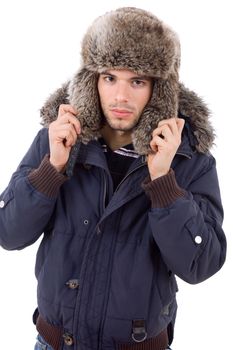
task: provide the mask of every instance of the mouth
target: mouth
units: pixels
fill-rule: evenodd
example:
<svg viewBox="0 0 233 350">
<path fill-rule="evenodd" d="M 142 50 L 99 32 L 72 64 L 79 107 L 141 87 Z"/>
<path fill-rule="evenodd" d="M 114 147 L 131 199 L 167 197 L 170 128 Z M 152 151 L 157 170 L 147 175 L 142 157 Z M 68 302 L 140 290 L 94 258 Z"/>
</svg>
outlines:
<svg viewBox="0 0 233 350">
<path fill-rule="evenodd" d="M 131 110 L 118 108 L 113 108 L 109 110 L 114 114 L 112 115 L 114 115 L 118 117 L 127 117 L 131 115 L 132 115 L 133 112 Z"/>
</svg>

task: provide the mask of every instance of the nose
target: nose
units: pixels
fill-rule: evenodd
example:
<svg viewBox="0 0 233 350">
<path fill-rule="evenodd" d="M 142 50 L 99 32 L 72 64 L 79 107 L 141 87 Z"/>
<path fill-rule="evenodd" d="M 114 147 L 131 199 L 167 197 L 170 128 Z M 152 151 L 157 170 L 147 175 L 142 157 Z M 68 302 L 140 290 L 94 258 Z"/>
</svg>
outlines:
<svg viewBox="0 0 233 350">
<path fill-rule="evenodd" d="M 115 96 L 115 101 L 118 102 L 128 102 L 129 100 L 129 88 L 127 83 L 123 81 L 118 81 L 116 85 Z"/>
</svg>

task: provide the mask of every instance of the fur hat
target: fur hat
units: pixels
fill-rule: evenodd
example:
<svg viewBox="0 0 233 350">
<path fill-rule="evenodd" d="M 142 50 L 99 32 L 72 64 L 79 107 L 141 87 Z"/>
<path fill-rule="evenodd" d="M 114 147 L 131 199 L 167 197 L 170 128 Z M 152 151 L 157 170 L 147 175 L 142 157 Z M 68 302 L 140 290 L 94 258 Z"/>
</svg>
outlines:
<svg viewBox="0 0 233 350">
<path fill-rule="evenodd" d="M 135 150 L 140 154 L 147 154 L 150 150 L 149 144 L 151 139 L 151 135 L 160 120 L 178 116 L 179 95 L 182 95 L 178 72 L 180 61 L 180 44 L 177 35 L 166 25 L 154 15 L 144 10 L 130 7 L 122 7 L 97 18 L 89 28 L 83 38 L 81 54 L 82 60 L 81 67 L 70 82 L 66 84 L 51 97 L 42 109 L 42 117 L 45 125 L 57 116 L 51 113 L 51 105 L 54 109 L 54 100 L 57 104 L 64 103 L 71 103 L 79 112 L 78 117 L 82 127 L 81 142 L 86 143 L 100 136 L 100 130 L 103 124 L 103 118 L 97 88 L 97 80 L 100 73 L 110 69 L 127 69 L 146 76 L 153 77 L 155 81 L 151 99 L 145 107 L 138 123 L 133 130 L 132 137 Z"/>
</svg>

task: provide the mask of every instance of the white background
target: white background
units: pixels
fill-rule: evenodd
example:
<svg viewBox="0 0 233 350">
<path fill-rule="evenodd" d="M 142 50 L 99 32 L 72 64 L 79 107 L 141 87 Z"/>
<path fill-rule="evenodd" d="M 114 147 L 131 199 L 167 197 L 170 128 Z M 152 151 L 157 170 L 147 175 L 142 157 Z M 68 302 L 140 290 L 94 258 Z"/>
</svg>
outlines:
<svg viewBox="0 0 233 350">
<path fill-rule="evenodd" d="M 81 38 L 93 19 L 109 10 L 122 6 L 137 6 L 151 11 L 175 29 L 180 37 L 182 47 L 181 80 L 186 86 L 195 91 L 205 100 L 212 111 L 212 122 L 217 133 L 216 144 L 212 151 L 216 158 L 225 213 L 224 226 L 228 240 L 228 254 L 226 263 L 220 272 L 200 285 L 190 285 L 178 280 L 180 290 L 178 296 L 179 306 L 173 350 L 231 349 L 233 304 L 232 299 L 233 293 L 232 284 L 233 268 L 231 227 L 232 185 L 231 181 L 232 137 L 232 84 L 233 72 L 232 35 L 233 29 L 232 20 L 231 1 L 197 0 L 193 1 L 181 0 L 124 1 L 62 0 L 53 1 L 49 0 L 7 0 L 0 3 L 0 138 L 0 193 L 7 186 L 9 179 L 40 127 L 39 110 L 50 93 L 71 77 L 78 68 L 80 61 L 79 54 Z M 0 248 L 0 348 L 6 350 L 22 349 L 27 350 L 33 349 L 36 333 L 30 318 L 36 305 L 36 281 L 34 277 L 34 264 L 38 243 L 22 251 L 8 252 Z"/>
</svg>

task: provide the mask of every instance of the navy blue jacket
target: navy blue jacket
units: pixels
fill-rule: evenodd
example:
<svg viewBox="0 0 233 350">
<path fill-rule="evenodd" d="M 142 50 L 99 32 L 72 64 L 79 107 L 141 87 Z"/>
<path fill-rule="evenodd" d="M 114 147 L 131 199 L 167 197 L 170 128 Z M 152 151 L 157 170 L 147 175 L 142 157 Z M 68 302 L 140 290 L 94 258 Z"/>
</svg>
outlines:
<svg viewBox="0 0 233 350">
<path fill-rule="evenodd" d="M 190 128 L 186 125 L 182 143 L 172 163 L 173 173 L 148 184 L 148 170 L 145 158 L 141 156 L 135 160 L 124 179 L 114 193 L 112 181 L 101 146 L 97 141 L 92 141 L 87 145 L 82 145 L 76 163 L 73 176 L 69 179 L 58 173 L 49 163 L 47 155 L 49 152 L 48 131 L 44 128 L 40 131 L 14 174 L 7 188 L 0 196 L 0 244 L 6 249 L 21 249 L 33 243 L 44 233 L 43 239 L 38 250 L 35 273 L 38 281 L 38 309 L 40 314 L 49 323 L 60 326 L 73 335 L 80 349 L 115 349 L 115 342 L 132 342 L 132 320 L 145 320 L 147 338 L 154 337 L 170 324 L 174 325 L 176 312 L 176 297 L 177 287 L 175 275 L 192 284 L 202 282 L 218 271 L 224 263 L 226 251 L 225 236 L 221 228 L 223 215 L 215 163 L 213 155 L 198 153 L 192 146 L 193 138 Z M 166 196 L 171 199 L 166 206 L 156 206 L 158 196 L 162 196 L 169 182 L 170 188 Z"/>
</svg>

